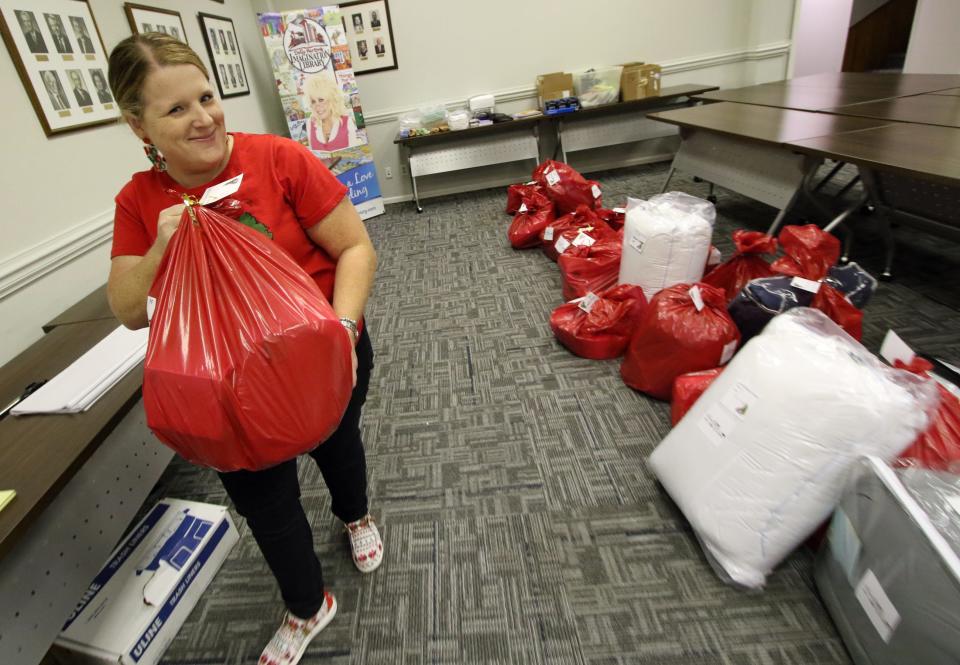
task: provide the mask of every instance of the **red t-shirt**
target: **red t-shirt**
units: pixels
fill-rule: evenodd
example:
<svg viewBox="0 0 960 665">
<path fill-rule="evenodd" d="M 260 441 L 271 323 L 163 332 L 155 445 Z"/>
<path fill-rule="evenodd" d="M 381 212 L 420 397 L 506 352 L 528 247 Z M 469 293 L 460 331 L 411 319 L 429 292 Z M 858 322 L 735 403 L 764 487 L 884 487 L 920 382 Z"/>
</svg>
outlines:
<svg viewBox="0 0 960 665">
<path fill-rule="evenodd" d="M 117 196 L 111 256 L 144 256 L 156 239 L 158 214 L 163 210 L 181 201 L 166 192 L 169 188 L 199 198 L 208 187 L 243 173 L 241 187 L 230 197 L 240 201 L 243 209 L 272 232 L 274 240 L 316 281 L 328 300 L 332 302 L 336 262 L 304 232 L 324 219 L 346 195 L 347 190 L 317 158 L 299 143 L 278 136 L 232 133 L 234 140 L 230 160 L 222 173 L 210 182 L 195 188 L 185 189 L 166 174 L 152 169 L 135 174 Z"/>
</svg>

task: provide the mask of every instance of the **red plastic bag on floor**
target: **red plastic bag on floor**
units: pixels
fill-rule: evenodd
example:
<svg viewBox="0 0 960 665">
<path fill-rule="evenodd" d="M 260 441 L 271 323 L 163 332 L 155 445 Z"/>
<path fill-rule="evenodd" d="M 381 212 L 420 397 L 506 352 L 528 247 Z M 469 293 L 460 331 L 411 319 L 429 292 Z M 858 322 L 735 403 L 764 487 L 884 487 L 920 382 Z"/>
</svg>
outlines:
<svg viewBox="0 0 960 665">
<path fill-rule="evenodd" d="M 940 399 L 939 405 L 927 430 L 919 436 L 915 442 L 899 456 L 899 462 L 916 465 L 935 470 L 948 471 L 954 473 L 960 472 L 960 398 L 944 386 L 938 382 L 937 387 Z M 933 365 L 919 356 L 908 365 L 896 360 L 895 366 L 925 376 Z"/>
<path fill-rule="evenodd" d="M 594 210 L 585 205 L 579 207 L 574 211 L 556 219 L 553 223 L 546 226 L 540 235 L 542 249 L 551 260 L 557 261 L 558 257 L 571 246 L 590 246 L 600 239 L 614 236 L 616 232 L 612 229 L 596 215 Z"/>
<path fill-rule="evenodd" d="M 579 205 L 586 205 L 591 208 L 601 207 L 601 193 L 598 183 L 586 179 L 577 171 L 565 163 L 552 160 L 546 160 L 533 171 L 533 180 L 544 188 L 556 207 L 558 216 L 574 211 Z"/>
<path fill-rule="evenodd" d="M 599 207 L 595 209 L 596 214 L 608 224 L 613 230 L 618 230 L 622 229 L 625 223 L 625 208 L 620 208 L 610 209 Z"/>
<path fill-rule="evenodd" d="M 149 294 L 154 300 L 143 378 L 143 399 L 148 425 L 160 440 L 190 461 L 222 471 L 263 469 L 311 450 L 335 431 L 352 394 L 351 340 L 315 282 L 284 250 L 253 229 L 200 206 L 187 207 L 161 263 Z"/>
<path fill-rule="evenodd" d="M 673 383 L 678 376 L 691 372 L 713 368 L 726 363 L 735 351 L 740 339 L 739 331 L 727 311 L 724 293 L 715 287 L 699 283 L 694 285 L 680 284 L 661 290 L 652 298 L 631 340 L 621 367 L 621 376 L 628 386 L 662 400 L 670 399 Z"/>
<path fill-rule="evenodd" d="M 523 198 L 535 192 L 546 195 L 545 190 L 535 182 L 532 181 L 527 183 L 509 185 L 507 189 L 507 196 L 506 213 L 512 215 L 517 213 L 523 201 Z"/>
<path fill-rule="evenodd" d="M 722 366 L 706 370 L 687 373 L 677 377 L 674 382 L 672 389 L 671 406 L 671 423 L 674 427 L 683 417 L 723 370 Z"/>
<path fill-rule="evenodd" d="M 524 196 L 516 214 L 508 230 L 508 239 L 512 247 L 516 249 L 535 248 L 540 244 L 540 236 L 543 230 L 555 221 L 554 205 L 542 192 L 530 191 Z"/>
<path fill-rule="evenodd" d="M 723 290 L 728 302 L 734 299 L 745 285 L 752 279 L 774 275 L 768 262 L 762 258 L 762 254 L 775 254 L 777 247 L 776 238 L 757 231 L 735 230 L 732 237 L 737 251 L 730 259 L 710 271 L 702 280 L 705 283 Z"/>
<path fill-rule="evenodd" d="M 550 326 L 558 340 L 573 353 L 581 357 L 592 359 L 611 359 L 622 355 L 646 305 L 646 299 L 640 287 L 629 285 L 618 285 L 599 294 L 590 293 L 580 302 L 565 303 L 554 310 L 550 318 Z"/>
<path fill-rule="evenodd" d="M 821 311 L 838 324 L 852 337 L 858 341 L 862 339 L 863 317 L 863 312 L 854 306 L 843 294 L 833 287 L 825 283 L 822 283 L 810 306 Z"/>
<path fill-rule="evenodd" d="M 614 235 L 600 239 L 591 246 L 578 245 L 569 247 L 558 258 L 562 282 L 562 292 L 565 302 L 584 296 L 589 292 L 599 293 L 615 285 L 618 280 L 622 247 L 622 238 L 619 232 Z"/>
</svg>

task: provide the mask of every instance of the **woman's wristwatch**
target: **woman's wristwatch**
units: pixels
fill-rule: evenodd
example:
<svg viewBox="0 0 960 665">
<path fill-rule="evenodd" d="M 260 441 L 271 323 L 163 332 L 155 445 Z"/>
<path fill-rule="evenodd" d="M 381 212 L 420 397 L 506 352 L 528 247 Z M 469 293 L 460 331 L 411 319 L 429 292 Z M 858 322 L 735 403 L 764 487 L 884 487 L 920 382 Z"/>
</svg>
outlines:
<svg viewBox="0 0 960 665">
<path fill-rule="evenodd" d="M 354 320 L 347 317 L 340 317 L 339 321 L 347 330 L 351 332 L 355 342 L 359 338 L 358 328 L 358 323 Z"/>
</svg>

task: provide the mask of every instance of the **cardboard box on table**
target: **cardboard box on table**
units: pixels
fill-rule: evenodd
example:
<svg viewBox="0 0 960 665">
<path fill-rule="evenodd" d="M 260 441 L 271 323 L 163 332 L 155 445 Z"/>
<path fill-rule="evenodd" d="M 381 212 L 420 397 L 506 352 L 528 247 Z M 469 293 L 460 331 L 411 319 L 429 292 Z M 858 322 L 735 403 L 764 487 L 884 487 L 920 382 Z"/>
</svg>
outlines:
<svg viewBox="0 0 960 665">
<path fill-rule="evenodd" d="M 54 644 L 54 654 L 59 662 L 73 664 L 153 665 L 158 662 L 239 537 L 226 508 L 222 506 L 165 498 L 160 501 L 121 542 L 83 595 Z"/>
<path fill-rule="evenodd" d="M 634 62 L 624 64 L 621 76 L 621 101 L 630 101 L 655 96 L 659 96 L 661 87 L 661 69 L 660 65 Z"/>
<path fill-rule="evenodd" d="M 561 72 L 538 75 L 536 84 L 539 104 L 541 110 L 547 101 L 573 96 L 574 90 L 574 86 L 572 74 Z"/>
</svg>

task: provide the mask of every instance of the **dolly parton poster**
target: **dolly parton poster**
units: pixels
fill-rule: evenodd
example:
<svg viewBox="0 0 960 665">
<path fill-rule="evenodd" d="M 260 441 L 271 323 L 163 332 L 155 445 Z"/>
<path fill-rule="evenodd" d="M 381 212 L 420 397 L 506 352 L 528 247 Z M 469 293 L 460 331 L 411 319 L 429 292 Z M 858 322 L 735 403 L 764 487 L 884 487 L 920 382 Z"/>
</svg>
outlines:
<svg viewBox="0 0 960 665">
<path fill-rule="evenodd" d="M 383 213 L 384 207 L 371 149 L 368 142 L 357 83 L 352 69 L 350 51 L 339 8 L 334 6 L 285 12 L 258 14 L 259 23 L 266 45 L 291 137 L 309 148 L 349 189 L 351 200 L 363 220 Z"/>
</svg>

